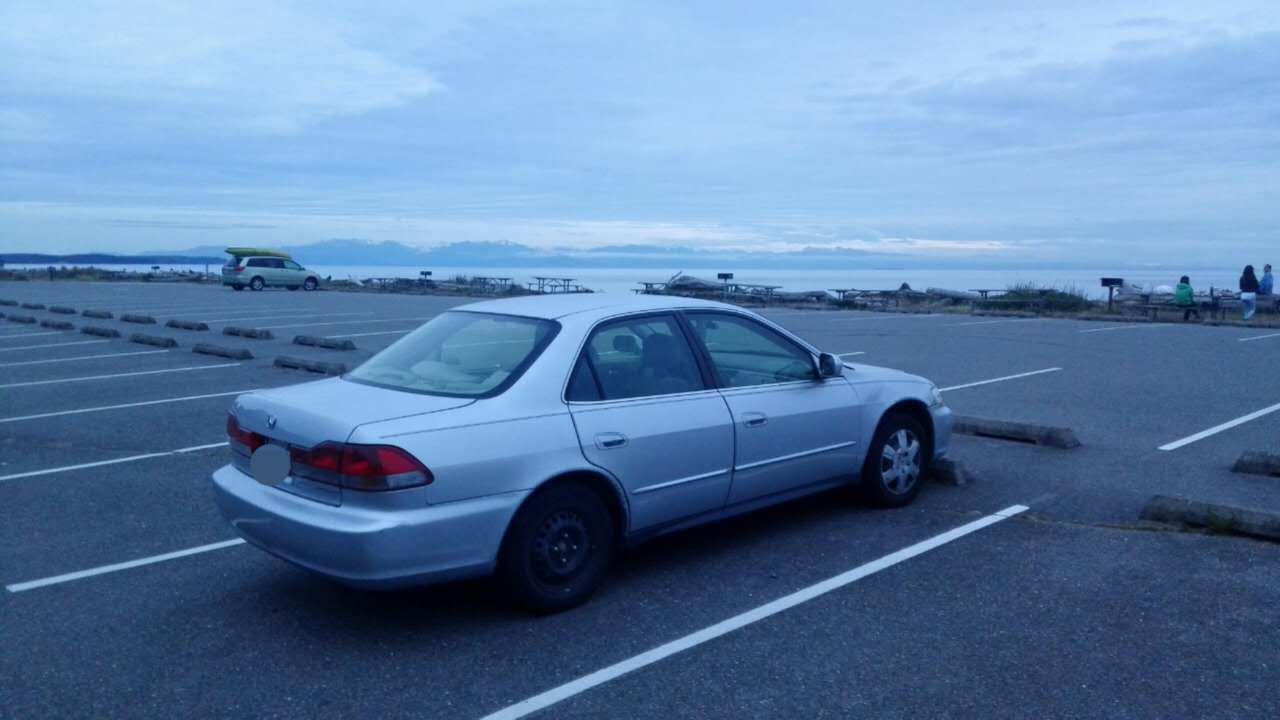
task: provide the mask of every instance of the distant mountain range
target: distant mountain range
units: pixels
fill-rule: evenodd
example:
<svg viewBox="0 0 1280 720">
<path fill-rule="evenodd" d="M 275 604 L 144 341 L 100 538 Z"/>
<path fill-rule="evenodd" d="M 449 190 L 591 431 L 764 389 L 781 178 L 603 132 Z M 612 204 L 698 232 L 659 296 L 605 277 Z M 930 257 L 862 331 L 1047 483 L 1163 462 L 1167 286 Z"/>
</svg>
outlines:
<svg viewBox="0 0 1280 720">
<path fill-rule="evenodd" d="M 806 247 L 789 252 L 756 252 L 636 245 L 617 245 L 586 249 L 563 248 L 541 249 L 510 242 L 460 242 L 423 249 L 396 242 L 375 242 L 358 239 L 332 239 L 315 243 L 277 247 L 292 254 L 301 264 L 321 266 L 404 266 L 422 269 L 506 267 L 511 268 L 642 268 L 702 270 L 794 269 L 861 269 L 890 270 L 920 268 L 984 269 L 1029 267 L 1025 258 L 977 257 L 959 258 L 943 255 L 884 255 L 855 250 Z M 180 250 L 165 250 L 143 255 L 92 253 L 61 255 L 26 253 L 0 254 L 0 262 L 19 264 L 221 264 L 226 258 L 222 246 L 204 246 Z M 1034 266 L 1042 269 L 1089 268 L 1090 264 L 1038 262 Z"/>
<path fill-rule="evenodd" d="M 706 251 L 687 247 L 664 247 L 633 245 L 618 245 L 579 250 L 565 248 L 541 249 L 510 242 L 460 242 L 424 249 L 395 242 L 375 243 L 357 239 L 333 239 L 317 243 L 273 248 L 288 252 L 304 265 L 407 266 L 429 269 L 433 267 L 469 267 L 668 268 L 674 266 L 693 268 L 755 267 L 760 268 L 808 268 L 828 266 L 832 262 L 865 265 L 866 260 L 878 257 L 855 251 L 817 251 L 809 249 L 788 253 Z M 223 248 L 204 246 L 165 254 L 204 255 L 221 252 Z"/>
<path fill-rule="evenodd" d="M 185 253 L 157 255 L 121 255 L 101 253 L 68 254 L 63 255 L 32 253 L 0 253 L 0 264 L 99 265 L 128 264 L 172 265 L 177 264 L 199 264 L 204 263 L 221 265 L 226 258 L 214 256 L 197 256 Z"/>
</svg>

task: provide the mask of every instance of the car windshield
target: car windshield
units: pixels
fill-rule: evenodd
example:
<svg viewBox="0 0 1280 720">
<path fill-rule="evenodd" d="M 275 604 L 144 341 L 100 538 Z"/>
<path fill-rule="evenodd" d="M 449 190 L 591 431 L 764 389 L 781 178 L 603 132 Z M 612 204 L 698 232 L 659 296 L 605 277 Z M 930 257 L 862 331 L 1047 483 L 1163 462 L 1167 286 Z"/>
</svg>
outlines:
<svg viewBox="0 0 1280 720">
<path fill-rule="evenodd" d="M 557 331 L 559 324 L 546 320 L 504 315 L 455 311 L 442 314 L 370 359 L 347 375 L 348 379 L 375 385 L 423 393 L 465 397 L 476 397 L 498 392 L 520 375 Z"/>
</svg>

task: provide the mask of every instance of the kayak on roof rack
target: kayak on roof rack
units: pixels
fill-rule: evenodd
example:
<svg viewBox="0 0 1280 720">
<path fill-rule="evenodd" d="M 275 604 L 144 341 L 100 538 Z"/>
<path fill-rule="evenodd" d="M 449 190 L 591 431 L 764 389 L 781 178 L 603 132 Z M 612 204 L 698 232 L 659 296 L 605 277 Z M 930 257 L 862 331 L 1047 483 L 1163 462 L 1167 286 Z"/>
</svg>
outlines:
<svg viewBox="0 0 1280 720">
<path fill-rule="evenodd" d="M 241 247 L 229 247 L 224 251 L 231 255 L 239 257 L 254 256 L 276 257 L 288 259 L 292 258 L 291 254 L 283 251 L 266 249 Z"/>
</svg>

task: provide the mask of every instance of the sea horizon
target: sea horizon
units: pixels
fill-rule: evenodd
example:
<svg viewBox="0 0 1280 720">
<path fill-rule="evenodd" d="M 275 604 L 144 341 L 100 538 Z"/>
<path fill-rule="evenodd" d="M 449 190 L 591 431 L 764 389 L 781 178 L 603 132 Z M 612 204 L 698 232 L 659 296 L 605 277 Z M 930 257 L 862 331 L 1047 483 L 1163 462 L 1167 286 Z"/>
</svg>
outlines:
<svg viewBox="0 0 1280 720">
<path fill-rule="evenodd" d="M 941 289 L 965 291 L 976 289 L 1001 289 L 1027 283 L 1049 287 L 1078 290 L 1094 298 L 1105 298 L 1108 292 L 1101 285 L 1101 277 L 1121 277 L 1127 282 L 1149 288 L 1176 285 L 1181 274 L 1189 275 L 1196 289 L 1235 288 L 1239 271 L 1224 268 L 1150 269 L 1128 269 L 958 268 L 884 268 L 746 269 L 741 271 L 727 266 L 723 272 L 733 272 L 736 282 L 779 286 L 782 291 L 797 292 L 855 288 L 861 290 L 898 290 L 905 282 L 912 290 Z M 432 280 L 443 281 L 460 275 L 510 278 L 514 283 L 524 286 L 538 276 L 568 278 L 596 292 L 627 293 L 640 288 L 642 282 L 663 282 L 679 274 L 715 281 L 718 271 L 705 269 L 619 267 L 615 268 L 549 267 L 460 266 L 430 268 Z M 422 267 L 393 265 L 316 265 L 307 266 L 328 280 L 364 280 L 376 278 L 418 278 Z M 61 264 L 57 267 L 96 267 L 104 270 L 149 272 L 152 264 L 96 264 Z M 219 272 L 219 265 L 193 264 L 161 264 L 161 272 Z M 48 264 L 8 264 L 7 270 L 42 270 Z"/>
</svg>

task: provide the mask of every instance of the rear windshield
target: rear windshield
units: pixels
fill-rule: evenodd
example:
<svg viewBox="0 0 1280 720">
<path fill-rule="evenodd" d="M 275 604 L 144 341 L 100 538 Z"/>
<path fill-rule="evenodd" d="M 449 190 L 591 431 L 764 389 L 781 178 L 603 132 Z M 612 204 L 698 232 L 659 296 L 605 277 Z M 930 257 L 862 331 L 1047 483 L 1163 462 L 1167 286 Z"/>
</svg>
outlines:
<svg viewBox="0 0 1280 720">
<path fill-rule="evenodd" d="M 533 361 L 558 330 L 559 324 L 546 320 L 504 315 L 455 311 L 442 314 L 376 355 L 347 375 L 347 379 L 385 387 L 429 394 L 463 397 L 476 397 L 494 394 L 506 389 Z"/>
<path fill-rule="evenodd" d="M 231 268 L 239 266 L 241 258 L 237 256 L 233 256 L 227 260 L 224 267 Z"/>
</svg>

